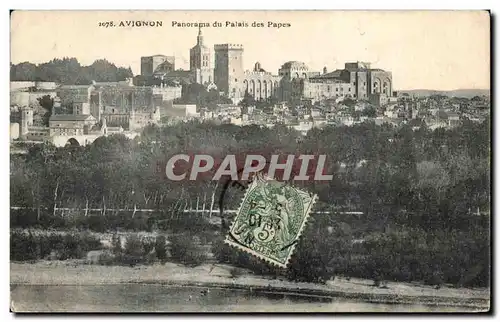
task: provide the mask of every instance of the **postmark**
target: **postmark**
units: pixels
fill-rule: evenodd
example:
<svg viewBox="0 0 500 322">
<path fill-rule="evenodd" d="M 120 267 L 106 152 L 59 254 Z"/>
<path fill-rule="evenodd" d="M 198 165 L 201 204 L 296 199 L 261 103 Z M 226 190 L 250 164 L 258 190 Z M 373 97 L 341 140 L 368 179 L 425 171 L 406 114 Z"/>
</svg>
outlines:
<svg viewBox="0 0 500 322">
<path fill-rule="evenodd" d="M 259 173 L 254 178 L 249 185 L 226 238 L 225 243 L 247 252 L 280 267 L 286 268 L 308 219 L 313 206 L 316 201 L 317 196 L 292 186 L 286 183 L 276 181 Z"/>
</svg>

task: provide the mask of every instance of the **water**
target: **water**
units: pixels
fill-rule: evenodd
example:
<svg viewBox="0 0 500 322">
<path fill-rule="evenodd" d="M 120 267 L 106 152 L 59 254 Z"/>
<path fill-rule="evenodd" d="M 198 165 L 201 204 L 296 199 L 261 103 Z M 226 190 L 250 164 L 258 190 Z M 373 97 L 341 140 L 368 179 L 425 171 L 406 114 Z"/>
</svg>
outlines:
<svg viewBox="0 0 500 322">
<path fill-rule="evenodd" d="M 147 284 L 119 284 L 111 285 L 57 286 L 51 285 L 19 285 L 11 286 L 11 307 L 14 312 L 246 312 L 398 312 L 458 312 L 475 311 L 470 308 L 456 307 L 397 304 L 388 304 L 372 303 L 335 298 L 322 298 L 277 294 L 258 294 L 248 291 L 211 288 L 209 293 L 202 292 L 207 288 L 189 287 L 177 287 Z"/>
</svg>

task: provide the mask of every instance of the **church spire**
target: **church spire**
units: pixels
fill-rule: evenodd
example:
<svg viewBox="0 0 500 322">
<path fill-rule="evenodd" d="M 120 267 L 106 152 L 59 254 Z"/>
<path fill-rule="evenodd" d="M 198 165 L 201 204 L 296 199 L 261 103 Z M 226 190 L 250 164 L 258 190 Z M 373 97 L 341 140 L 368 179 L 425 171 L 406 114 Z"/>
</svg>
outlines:
<svg viewBox="0 0 500 322">
<path fill-rule="evenodd" d="M 201 29 L 201 26 L 199 26 L 199 30 L 197 38 L 197 45 L 199 46 L 203 46 L 203 37 Z"/>
</svg>

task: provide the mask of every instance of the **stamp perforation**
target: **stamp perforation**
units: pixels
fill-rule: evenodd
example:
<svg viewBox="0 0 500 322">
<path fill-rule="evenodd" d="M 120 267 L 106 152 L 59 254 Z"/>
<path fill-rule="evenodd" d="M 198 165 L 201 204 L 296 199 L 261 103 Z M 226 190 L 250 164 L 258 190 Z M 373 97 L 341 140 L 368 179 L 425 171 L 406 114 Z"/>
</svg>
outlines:
<svg viewBox="0 0 500 322">
<path fill-rule="evenodd" d="M 249 194 L 256 185 L 257 184 L 252 185 L 253 180 L 250 185 L 246 187 L 244 196 L 241 201 L 236 213 L 236 215 L 229 226 L 230 228 L 227 236 L 224 241 L 227 244 L 240 250 L 248 253 L 268 263 L 285 269 L 289 264 L 291 259 L 294 255 L 295 249 L 310 218 L 311 212 L 317 200 L 317 195 L 308 193 L 311 197 L 307 210 L 305 212 L 304 217 L 293 242 L 281 249 L 283 250 L 289 247 L 291 248 L 287 256 L 285 263 L 279 262 L 254 250 L 249 246 L 244 245 L 237 240 L 232 234 L 231 232 L 235 225 L 242 208 Z M 260 176 L 260 179 L 267 180 L 273 180 L 273 179 Z M 231 240 L 235 238 L 235 241 Z M 242 186 L 241 184 L 237 186 Z"/>
</svg>

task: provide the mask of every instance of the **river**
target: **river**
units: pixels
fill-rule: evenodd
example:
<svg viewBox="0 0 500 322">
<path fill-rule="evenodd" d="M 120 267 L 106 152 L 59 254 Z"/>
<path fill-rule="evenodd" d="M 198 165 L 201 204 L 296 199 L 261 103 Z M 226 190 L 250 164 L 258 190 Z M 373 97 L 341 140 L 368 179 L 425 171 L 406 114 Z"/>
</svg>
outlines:
<svg viewBox="0 0 500 322">
<path fill-rule="evenodd" d="M 240 290 L 223 289 L 211 288 L 207 294 L 206 288 L 190 287 L 177 287 L 149 284 L 117 284 L 109 285 L 11 285 L 11 307 L 13 312 L 474 312 L 472 308 L 461 307 L 403 304 L 389 304 L 373 303 L 335 298 L 331 298 L 276 294 L 266 294 Z"/>
</svg>

